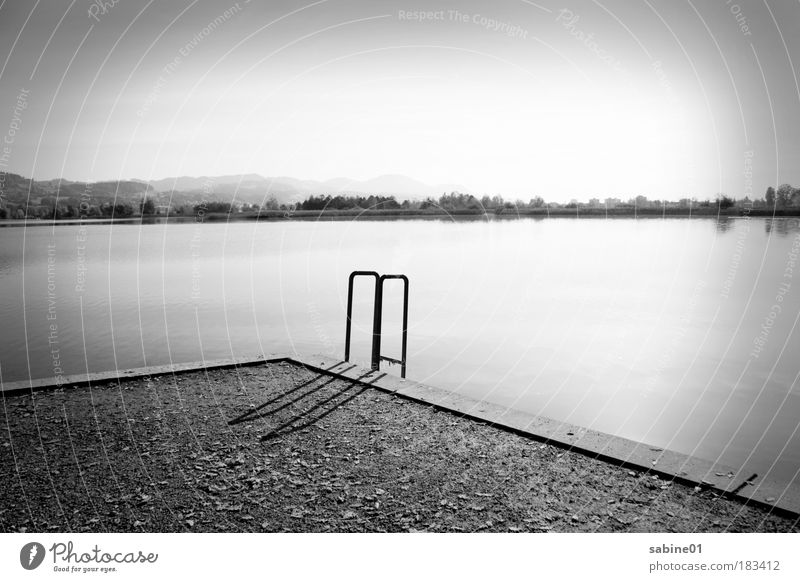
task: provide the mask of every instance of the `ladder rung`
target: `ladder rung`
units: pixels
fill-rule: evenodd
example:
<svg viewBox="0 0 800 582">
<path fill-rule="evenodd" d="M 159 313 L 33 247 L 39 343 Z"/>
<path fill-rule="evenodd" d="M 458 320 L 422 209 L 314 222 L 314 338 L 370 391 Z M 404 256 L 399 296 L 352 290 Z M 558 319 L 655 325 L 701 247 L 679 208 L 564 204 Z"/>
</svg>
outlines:
<svg viewBox="0 0 800 582">
<path fill-rule="evenodd" d="M 402 365 L 404 363 L 400 360 L 398 360 L 390 357 L 384 356 L 380 356 L 381 360 L 390 362 L 398 365 Z"/>
</svg>

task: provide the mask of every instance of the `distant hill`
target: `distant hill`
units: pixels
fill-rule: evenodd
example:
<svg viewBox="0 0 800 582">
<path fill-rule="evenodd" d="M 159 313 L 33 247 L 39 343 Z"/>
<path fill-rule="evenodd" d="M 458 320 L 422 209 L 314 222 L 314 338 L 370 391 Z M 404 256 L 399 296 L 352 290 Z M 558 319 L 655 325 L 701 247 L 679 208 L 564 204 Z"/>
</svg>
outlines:
<svg viewBox="0 0 800 582">
<path fill-rule="evenodd" d="M 336 178 L 324 181 L 306 180 L 283 176 L 277 177 L 264 177 L 256 174 L 190 177 L 186 176 L 167 178 L 148 182 L 156 192 L 192 193 L 204 198 L 211 194 L 226 201 L 236 200 L 241 202 L 262 203 L 273 196 L 279 203 L 289 203 L 303 200 L 312 195 L 340 194 L 393 195 L 399 200 L 424 198 L 428 196 L 437 197 L 444 192 L 458 191 L 464 193 L 468 192 L 464 187 L 455 185 L 429 185 L 403 175 L 384 175 L 364 181 L 359 181 L 346 178 Z"/>
<path fill-rule="evenodd" d="M 400 199 L 421 199 L 429 196 L 437 197 L 446 192 L 470 193 L 464 186 L 448 184 L 430 185 L 403 175 L 383 175 L 364 181 L 358 181 L 339 178 L 320 183 L 323 185 L 333 189 L 337 192 L 347 192 L 376 195 L 393 195 Z"/>
<path fill-rule="evenodd" d="M 29 179 L 19 175 L 10 173 L 5 173 L 0 176 L 0 195 L 5 201 L 16 202 L 25 201 L 29 195 L 32 197 L 40 197 L 46 193 L 36 182 L 33 182 Z"/>
<path fill-rule="evenodd" d="M 126 201 L 134 197 L 141 199 L 142 195 L 153 190 L 148 185 L 138 181 L 108 181 L 89 183 L 57 179 L 34 181 L 16 174 L 5 173 L 3 182 L 2 195 L 10 202 L 21 204 L 32 201 L 38 204 L 40 198 L 57 198 L 66 203 L 70 201 L 79 204 L 82 198 L 88 201 L 111 201 L 115 199 Z"/>
<path fill-rule="evenodd" d="M 217 186 L 234 186 L 240 183 L 244 188 L 249 189 L 258 185 L 263 185 L 265 179 L 257 174 L 247 174 L 243 175 L 209 176 L 192 177 L 190 176 L 172 177 L 148 181 L 155 191 L 162 192 L 169 192 L 171 191 L 180 192 L 203 191 L 211 187 Z M 137 180 L 138 182 L 149 183 L 142 180 Z"/>
<path fill-rule="evenodd" d="M 465 188 L 455 185 L 429 185 L 403 175 L 385 175 L 362 181 L 341 177 L 324 181 L 304 180 L 286 176 L 266 177 L 256 174 L 193 177 L 181 176 L 148 181 L 135 179 L 131 180 L 88 182 L 55 179 L 35 181 L 16 174 L 4 173 L 1 177 L 2 198 L 0 205 L 5 205 L 6 214 L 18 215 L 20 211 L 46 217 L 49 210 L 57 206 L 73 215 L 80 206 L 96 206 L 99 212 L 119 204 L 139 208 L 144 198 L 149 198 L 156 206 L 173 208 L 192 207 L 201 202 L 213 201 L 262 206 L 272 198 L 279 204 L 299 203 L 312 196 L 339 195 L 366 196 L 393 196 L 399 201 L 409 200 L 414 201 L 430 197 L 438 199 L 445 192 L 469 193 Z"/>
<path fill-rule="evenodd" d="M 115 216 L 124 213 L 130 215 L 142 208 L 143 198 L 157 198 L 152 188 L 141 182 L 127 180 L 86 183 L 59 179 L 35 181 L 16 174 L 0 173 L 0 218 L 73 218 L 83 214 L 91 216 Z"/>
</svg>

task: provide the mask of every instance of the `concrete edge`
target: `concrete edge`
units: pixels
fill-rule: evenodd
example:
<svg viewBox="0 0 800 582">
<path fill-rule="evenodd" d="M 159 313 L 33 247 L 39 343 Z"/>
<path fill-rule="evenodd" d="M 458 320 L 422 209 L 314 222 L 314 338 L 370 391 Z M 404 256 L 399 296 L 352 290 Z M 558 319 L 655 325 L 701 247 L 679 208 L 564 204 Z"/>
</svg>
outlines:
<svg viewBox="0 0 800 582">
<path fill-rule="evenodd" d="M 399 378 L 341 361 L 335 363 L 328 358 L 291 356 L 286 360 L 313 371 L 365 384 L 373 388 L 519 434 L 535 440 L 619 466 L 686 485 L 711 490 L 725 497 L 787 517 L 800 518 L 800 486 L 754 479 L 742 470 L 653 446 L 548 418 L 510 409 L 494 404 L 413 381 Z"/>
<path fill-rule="evenodd" d="M 378 372 L 346 362 L 321 356 L 305 356 L 273 353 L 264 355 L 136 368 L 117 371 L 94 373 L 2 383 L 0 391 L 3 397 L 19 396 L 63 388 L 206 370 L 246 367 L 269 363 L 288 362 L 319 373 L 358 383 L 479 422 L 612 464 L 687 485 L 712 490 L 725 497 L 791 518 L 800 518 L 800 485 L 753 480 L 741 470 L 556 420 L 511 409 L 431 386 Z"/>
<path fill-rule="evenodd" d="M 9 382 L 3 382 L 0 386 L 0 393 L 3 397 L 23 395 L 67 387 L 85 386 L 94 383 L 103 383 L 124 381 L 147 377 L 178 373 L 184 373 L 205 370 L 220 369 L 251 366 L 266 363 L 273 363 L 287 360 L 288 356 L 284 354 L 268 354 L 255 357 L 244 357 L 172 364 L 103 372 L 62 376 L 58 378 L 46 378 Z"/>
</svg>

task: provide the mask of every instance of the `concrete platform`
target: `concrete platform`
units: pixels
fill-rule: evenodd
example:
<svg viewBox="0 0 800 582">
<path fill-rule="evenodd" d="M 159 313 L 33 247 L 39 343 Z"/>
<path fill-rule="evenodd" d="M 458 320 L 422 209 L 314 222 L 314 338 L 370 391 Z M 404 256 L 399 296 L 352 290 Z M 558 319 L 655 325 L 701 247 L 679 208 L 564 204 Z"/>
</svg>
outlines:
<svg viewBox="0 0 800 582">
<path fill-rule="evenodd" d="M 318 356 L 269 354 L 251 358 L 240 358 L 129 369 L 118 371 L 66 376 L 59 382 L 52 378 L 6 383 L 1 386 L 3 397 L 15 396 L 60 388 L 123 381 L 139 378 L 203 370 L 245 367 L 271 362 L 285 361 L 305 367 L 315 372 L 362 383 L 370 387 L 500 428 L 639 472 L 644 472 L 691 486 L 713 490 L 724 496 L 795 518 L 800 517 L 800 485 L 753 479 L 740 468 L 725 466 L 694 457 L 551 419 L 510 409 L 431 386 L 367 369 L 350 363 Z"/>
</svg>

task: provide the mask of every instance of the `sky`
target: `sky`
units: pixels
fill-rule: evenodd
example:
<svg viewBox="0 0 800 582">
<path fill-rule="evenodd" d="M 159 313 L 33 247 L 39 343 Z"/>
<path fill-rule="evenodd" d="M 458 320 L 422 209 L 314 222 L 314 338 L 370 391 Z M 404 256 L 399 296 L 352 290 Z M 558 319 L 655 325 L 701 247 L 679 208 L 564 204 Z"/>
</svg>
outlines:
<svg viewBox="0 0 800 582">
<path fill-rule="evenodd" d="M 714 198 L 719 193 L 762 198 L 767 185 L 800 184 L 800 11 L 799 1 L 667 0 L 545 0 L 451 1 L 445 0 L 291 1 L 0 0 L 0 170 L 40 179 L 99 180 L 250 173 L 320 180 L 341 177 L 362 180 L 385 174 L 402 174 L 424 182 L 460 184 L 472 192 L 527 200 L 538 195 L 549 201 L 645 195 L 651 199 Z"/>
</svg>

